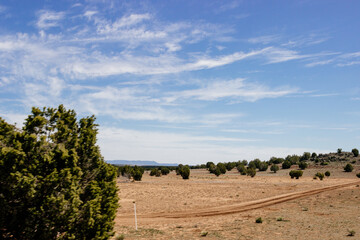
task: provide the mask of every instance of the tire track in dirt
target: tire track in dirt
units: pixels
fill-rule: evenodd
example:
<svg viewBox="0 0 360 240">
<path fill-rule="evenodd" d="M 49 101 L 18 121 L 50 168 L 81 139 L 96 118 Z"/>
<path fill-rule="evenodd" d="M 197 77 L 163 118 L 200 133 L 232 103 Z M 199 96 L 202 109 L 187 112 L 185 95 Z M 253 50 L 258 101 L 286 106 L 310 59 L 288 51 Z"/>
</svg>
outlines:
<svg viewBox="0 0 360 240">
<path fill-rule="evenodd" d="M 318 194 L 321 193 L 338 189 L 355 185 L 360 183 L 360 181 L 356 181 L 354 182 L 346 183 L 309 190 L 291 193 L 279 195 L 272 197 L 253 201 L 221 206 L 195 210 L 178 212 L 166 213 L 153 213 L 138 215 L 138 218 L 146 219 L 161 218 L 175 219 L 186 218 L 207 217 L 212 216 L 225 215 L 244 212 L 248 211 L 262 208 L 273 205 L 282 203 L 296 199 Z M 133 216 L 120 216 L 120 218 L 133 218 Z"/>
</svg>

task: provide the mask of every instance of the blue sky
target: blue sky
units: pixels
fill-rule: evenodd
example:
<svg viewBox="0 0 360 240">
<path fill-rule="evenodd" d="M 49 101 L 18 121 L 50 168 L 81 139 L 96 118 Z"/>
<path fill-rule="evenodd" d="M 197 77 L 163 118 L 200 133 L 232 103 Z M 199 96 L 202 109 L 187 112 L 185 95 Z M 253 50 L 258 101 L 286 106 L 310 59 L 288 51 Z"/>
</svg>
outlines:
<svg viewBox="0 0 360 240">
<path fill-rule="evenodd" d="M 260 158 L 267 161 L 271 156 L 284 157 L 289 154 L 301 154 L 305 151 L 327 152 L 342 148 L 347 151 L 360 145 L 360 1 L 206 1 L 0 1 L 0 116 L 20 126 L 33 105 L 55 107 L 61 104 L 76 111 L 80 117 L 95 114 L 100 125 L 98 143 L 106 160 L 124 159 L 129 160 L 153 160 L 161 162 L 190 164 Z"/>
</svg>

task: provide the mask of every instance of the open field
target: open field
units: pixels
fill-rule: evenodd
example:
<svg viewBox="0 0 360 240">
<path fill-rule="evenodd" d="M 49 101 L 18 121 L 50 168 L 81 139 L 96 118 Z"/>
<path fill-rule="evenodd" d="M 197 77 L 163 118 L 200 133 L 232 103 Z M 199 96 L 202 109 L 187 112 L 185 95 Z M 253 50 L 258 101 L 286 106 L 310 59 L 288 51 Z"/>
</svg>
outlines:
<svg viewBox="0 0 360 240">
<path fill-rule="evenodd" d="M 341 163 L 332 163 L 332 166 L 313 166 L 304 171 L 304 176 L 298 180 L 291 179 L 288 174 L 291 169 L 281 170 L 275 174 L 270 172 L 258 172 L 254 178 L 240 175 L 235 169 L 219 177 L 210 174 L 205 170 L 191 170 L 190 180 L 183 180 L 173 172 L 166 176 L 158 177 L 150 177 L 149 173 L 145 173 L 141 182 L 127 182 L 119 177 L 118 182 L 121 207 L 118 212 L 115 228 L 117 234 L 124 234 L 126 239 L 273 239 L 348 239 L 348 229 L 356 232 L 354 239 L 360 237 L 360 179 L 354 175 L 360 171 L 360 166 L 356 165 L 353 173 L 344 173 Z M 319 171 L 323 172 L 327 170 L 331 171 L 331 176 L 322 181 L 313 179 L 314 174 Z M 138 224 L 139 230 L 135 232 L 133 209 L 133 200 L 137 203 Z M 263 219 L 262 225 L 254 222 L 259 216 Z M 207 231 L 207 237 L 200 236 Z"/>
</svg>

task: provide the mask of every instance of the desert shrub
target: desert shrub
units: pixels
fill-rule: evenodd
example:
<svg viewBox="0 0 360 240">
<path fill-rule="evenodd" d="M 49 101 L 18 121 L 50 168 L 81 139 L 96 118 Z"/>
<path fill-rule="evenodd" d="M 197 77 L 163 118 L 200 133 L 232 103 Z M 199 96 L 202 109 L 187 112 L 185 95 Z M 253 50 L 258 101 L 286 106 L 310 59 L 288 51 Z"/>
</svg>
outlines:
<svg viewBox="0 0 360 240">
<path fill-rule="evenodd" d="M 161 173 L 158 168 L 155 168 L 150 171 L 150 176 L 154 176 L 159 177 L 161 176 Z"/>
<path fill-rule="evenodd" d="M 125 237 L 122 233 L 121 235 L 117 235 L 115 238 L 115 240 L 124 240 L 125 238 Z"/>
<path fill-rule="evenodd" d="M 161 173 L 162 175 L 166 175 L 170 173 L 170 170 L 168 168 L 164 167 L 161 168 Z"/>
<path fill-rule="evenodd" d="M 180 171 L 183 166 L 184 165 L 180 164 L 176 167 L 176 175 L 180 175 Z"/>
<path fill-rule="evenodd" d="M 359 179 L 360 177 L 360 173 L 357 173 L 356 175 Z"/>
<path fill-rule="evenodd" d="M 261 162 L 259 165 L 259 171 L 266 171 L 268 168 L 268 164 L 265 162 Z"/>
<path fill-rule="evenodd" d="M 307 168 L 308 166 L 308 164 L 307 163 L 302 161 L 302 162 L 299 163 L 299 168 L 303 170 Z"/>
<path fill-rule="evenodd" d="M 224 174 L 226 173 L 226 169 L 225 164 L 221 163 L 219 163 L 218 162 L 217 167 L 223 175 Z"/>
<path fill-rule="evenodd" d="M 225 164 L 225 166 L 227 171 L 231 171 L 236 165 L 236 163 L 234 162 L 229 162 Z"/>
<path fill-rule="evenodd" d="M 0 239 L 107 239 L 111 237 L 118 201 L 116 182 L 117 173 L 115 167 L 105 162 L 100 152 L 100 148 L 96 145 L 98 129 L 94 116 L 77 119 L 75 111 L 65 109 L 62 104 L 57 108 L 33 108 L 31 113 L 25 121 L 24 127 L 20 130 L 0 118 Z"/>
<path fill-rule="evenodd" d="M 215 173 L 216 167 L 214 164 L 211 164 L 209 167 L 209 172 L 211 173 Z"/>
<path fill-rule="evenodd" d="M 211 165 L 216 165 L 212 162 L 207 162 L 206 164 L 206 168 L 210 168 Z"/>
<path fill-rule="evenodd" d="M 261 217 L 260 217 L 258 218 L 257 218 L 255 222 L 258 223 L 262 223 L 263 221 Z"/>
<path fill-rule="evenodd" d="M 292 165 L 294 165 L 298 163 L 300 159 L 300 157 L 296 155 L 288 155 L 285 160 L 289 161 L 291 164 Z"/>
<path fill-rule="evenodd" d="M 283 221 L 285 220 L 281 217 L 280 217 L 275 220 L 279 221 Z"/>
<path fill-rule="evenodd" d="M 269 164 L 280 164 L 284 162 L 284 159 L 283 158 L 271 157 L 269 161 Z"/>
<path fill-rule="evenodd" d="M 182 164 L 180 168 L 180 166 L 179 164 L 180 169 L 179 167 L 179 173 L 182 177 L 184 179 L 189 179 L 190 173 L 190 169 L 188 165 L 183 166 Z"/>
<path fill-rule="evenodd" d="M 338 148 L 337 151 L 338 154 L 341 154 L 342 152 L 342 148 Z"/>
<path fill-rule="evenodd" d="M 292 165 L 290 161 L 289 160 L 285 160 L 282 164 L 282 169 L 289 169 L 291 166 Z"/>
<path fill-rule="evenodd" d="M 330 171 L 326 171 L 325 174 L 326 177 L 329 177 L 331 175 Z"/>
<path fill-rule="evenodd" d="M 135 171 L 134 169 L 133 178 L 135 181 L 141 181 L 142 177 L 142 175 L 143 175 L 139 169 L 136 169 Z"/>
<path fill-rule="evenodd" d="M 344 171 L 347 172 L 352 172 L 354 168 L 353 167 L 351 164 L 347 164 L 344 168 Z"/>
<path fill-rule="evenodd" d="M 289 172 L 289 175 L 292 177 L 290 178 L 294 178 L 298 179 L 303 175 L 303 171 L 299 170 L 293 170 Z"/>
<path fill-rule="evenodd" d="M 311 158 L 315 159 L 317 156 L 317 155 L 314 151 L 311 156 Z"/>
<path fill-rule="evenodd" d="M 279 166 L 275 164 L 273 164 L 270 169 L 272 171 L 275 173 L 279 170 Z"/>
<path fill-rule="evenodd" d="M 237 168 L 238 172 L 242 175 L 246 175 L 246 170 L 245 166 L 241 164 L 242 165 L 238 165 Z"/>
<path fill-rule="evenodd" d="M 206 232 L 202 232 L 201 235 L 201 237 L 206 237 L 208 234 L 208 232 L 204 231 Z"/>
<path fill-rule="evenodd" d="M 310 153 L 311 152 L 304 152 L 301 158 L 300 157 L 300 161 L 304 161 L 309 160 L 311 156 Z"/>
<path fill-rule="evenodd" d="M 324 173 L 317 172 L 315 175 L 315 178 L 319 178 L 321 180 L 325 179 L 324 178 Z"/>
<path fill-rule="evenodd" d="M 256 169 L 257 167 L 256 168 L 256 163 L 254 161 L 250 161 L 248 165 L 248 168 Z"/>
<path fill-rule="evenodd" d="M 215 169 L 213 173 L 217 176 L 220 176 L 221 174 L 221 172 L 219 168 L 217 167 L 215 167 Z"/>
<path fill-rule="evenodd" d="M 356 160 L 352 160 L 351 163 L 354 164 L 356 163 Z"/>
<path fill-rule="evenodd" d="M 246 171 L 246 174 L 249 176 L 254 177 L 256 174 L 256 169 L 252 168 L 250 168 L 248 167 Z"/>
<path fill-rule="evenodd" d="M 357 233 L 353 230 L 348 230 L 348 235 L 346 236 L 355 236 L 355 233 Z"/>
<path fill-rule="evenodd" d="M 351 150 L 353 151 L 352 152 L 355 157 L 358 157 L 359 155 L 359 150 L 355 148 Z"/>
<path fill-rule="evenodd" d="M 325 165 L 329 165 L 329 163 L 327 162 L 321 162 L 320 165 L 325 166 Z"/>
</svg>

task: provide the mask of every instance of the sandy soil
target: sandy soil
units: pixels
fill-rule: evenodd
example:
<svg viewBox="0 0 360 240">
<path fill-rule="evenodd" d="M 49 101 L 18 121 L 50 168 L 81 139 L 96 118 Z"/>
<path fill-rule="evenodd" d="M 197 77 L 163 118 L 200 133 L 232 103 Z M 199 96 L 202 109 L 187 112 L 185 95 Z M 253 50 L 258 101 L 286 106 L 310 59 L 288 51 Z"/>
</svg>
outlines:
<svg viewBox="0 0 360 240">
<path fill-rule="evenodd" d="M 304 171 L 304 176 L 300 180 L 291 179 L 288 174 L 289 170 L 281 170 L 275 174 L 270 172 L 258 172 L 254 178 L 240 175 L 235 169 L 219 177 L 210 174 L 205 170 L 191 170 L 190 180 L 183 180 L 173 172 L 166 176 L 158 177 L 150 177 L 149 173 L 145 173 L 141 182 L 127 182 L 119 177 L 118 182 L 121 207 L 118 212 L 116 219 L 115 229 L 117 236 L 122 234 L 128 239 L 274 239 L 360 239 L 360 179 L 356 178 L 355 174 L 360 171 L 360 166 L 356 166 L 353 173 L 344 173 L 341 165 L 324 166 L 314 166 Z M 331 172 L 331 176 L 322 181 L 313 179 L 314 174 L 319 171 L 324 173 L 327 169 Z M 139 231 L 135 231 L 133 201 L 136 201 Z M 349 231 L 355 231 L 355 237 L 347 237 Z M 254 221 L 259 217 L 263 218 L 263 223 L 259 224 Z"/>
</svg>

